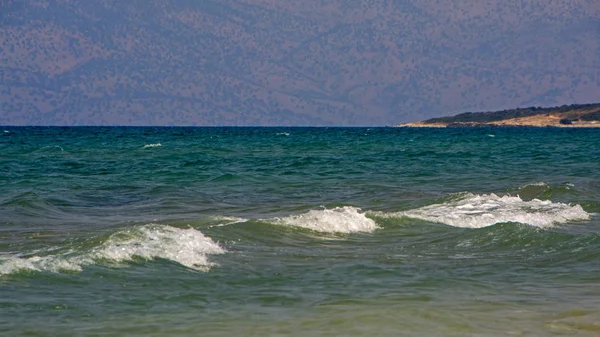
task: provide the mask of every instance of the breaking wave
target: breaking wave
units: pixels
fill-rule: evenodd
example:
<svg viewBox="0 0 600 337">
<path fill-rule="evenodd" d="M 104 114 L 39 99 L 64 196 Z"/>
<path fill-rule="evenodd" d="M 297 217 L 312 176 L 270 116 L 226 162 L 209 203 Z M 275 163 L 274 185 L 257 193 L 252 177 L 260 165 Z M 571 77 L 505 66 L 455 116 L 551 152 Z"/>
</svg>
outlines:
<svg viewBox="0 0 600 337">
<path fill-rule="evenodd" d="M 68 248 L 59 253 L 53 253 L 39 254 L 39 252 L 29 256 L 0 256 L 0 276 L 24 270 L 49 272 L 80 271 L 87 265 L 98 264 L 111 265 L 132 261 L 137 258 L 145 260 L 162 259 L 173 261 L 192 269 L 207 271 L 213 264 L 208 259 L 208 255 L 225 253 L 224 249 L 194 228 L 182 229 L 164 225 L 150 224 L 116 232 L 109 236 L 104 242 L 88 249 Z"/>
<path fill-rule="evenodd" d="M 379 227 L 374 220 L 369 218 L 358 208 L 350 206 L 344 206 L 331 209 L 311 210 L 303 214 L 274 218 L 268 221 L 276 224 L 299 227 L 308 229 L 320 232 L 333 233 L 371 232 Z"/>
<path fill-rule="evenodd" d="M 513 222 L 526 224 L 538 227 L 550 227 L 554 225 L 579 220 L 588 220 L 591 216 L 579 205 L 572 205 L 544 200 L 534 199 L 527 201 L 522 200 L 519 196 L 498 196 L 494 194 L 477 195 L 470 193 L 465 193 L 456 198 L 441 204 L 435 204 L 403 212 L 396 213 L 392 215 L 414 218 L 432 222 L 441 223 L 451 226 L 469 228 L 479 228 L 501 223 Z"/>
</svg>

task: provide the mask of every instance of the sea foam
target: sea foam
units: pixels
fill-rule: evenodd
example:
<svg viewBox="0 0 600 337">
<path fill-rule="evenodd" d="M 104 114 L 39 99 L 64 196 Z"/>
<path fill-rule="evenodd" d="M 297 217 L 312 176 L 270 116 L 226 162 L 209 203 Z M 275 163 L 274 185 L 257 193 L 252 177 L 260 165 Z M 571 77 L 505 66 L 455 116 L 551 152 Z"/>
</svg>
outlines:
<svg viewBox="0 0 600 337">
<path fill-rule="evenodd" d="M 209 226 L 212 227 L 219 227 L 228 226 L 234 224 L 243 223 L 248 221 L 249 219 L 239 217 L 231 216 L 215 216 L 211 218 L 213 219 L 213 220 L 218 222 L 219 223 Z"/>
<path fill-rule="evenodd" d="M 147 144 L 142 147 L 143 148 L 147 148 L 162 147 L 162 144 L 160 143 L 157 143 L 153 144 Z"/>
<path fill-rule="evenodd" d="M 50 253 L 45 255 L 21 256 L 8 255 L 0 256 L 0 275 L 10 274 L 22 270 L 53 272 L 74 271 L 81 271 L 84 266 L 95 264 L 111 265 L 132 261 L 136 258 L 145 260 L 162 259 L 170 260 L 192 269 L 207 271 L 213 264 L 208 259 L 208 255 L 225 253 L 224 249 L 194 228 L 183 229 L 162 225 L 149 224 L 147 225 L 119 231 L 111 235 L 99 245 L 86 249 L 68 249 L 60 253 Z"/>
<path fill-rule="evenodd" d="M 331 209 L 311 210 L 306 213 L 273 219 L 270 221 L 280 225 L 295 226 L 305 228 L 320 232 L 337 233 L 370 232 L 379 228 L 375 221 L 369 218 L 358 208 L 350 206 L 344 206 Z"/>
<path fill-rule="evenodd" d="M 548 200 L 533 199 L 529 201 L 524 201 L 518 196 L 498 196 L 494 194 L 477 195 L 469 193 L 465 193 L 459 198 L 440 204 L 435 204 L 403 212 L 397 213 L 395 215 L 410 217 L 457 227 L 472 228 L 481 228 L 499 223 L 514 222 L 526 224 L 538 227 L 550 227 L 554 225 L 577 220 L 588 220 L 591 216 L 578 205 L 570 205 L 562 203 L 555 203 Z"/>
</svg>

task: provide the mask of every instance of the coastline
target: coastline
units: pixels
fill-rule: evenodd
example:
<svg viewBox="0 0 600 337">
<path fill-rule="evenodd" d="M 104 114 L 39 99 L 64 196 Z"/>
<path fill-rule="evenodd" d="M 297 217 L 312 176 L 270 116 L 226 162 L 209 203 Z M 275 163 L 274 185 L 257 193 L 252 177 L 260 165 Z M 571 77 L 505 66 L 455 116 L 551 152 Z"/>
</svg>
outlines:
<svg viewBox="0 0 600 337">
<path fill-rule="evenodd" d="M 487 112 L 467 112 L 452 116 L 433 118 L 427 120 L 405 123 L 396 126 L 398 127 L 420 127 L 433 128 L 456 127 L 546 127 L 569 128 L 600 128 L 600 104 L 587 104 L 585 105 L 576 105 L 545 108 L 538 107 L 522 108 L 510 110 Z"/>
<path fill-rule="evenodd" d="M 524 127 L 547 128 L 578 128 L 576 129 L 585 128 L 600 128 L 600 123 L 590 123 L 564 124 L 543 124 L 509 123 L 475 123 L 469 122 L 437 123 L 412 122 L 395 126 L 395 127 L 406 128 L 437 128 L 470 127 L 491 127 L 495 128 L 510 127 Z"/>
</svg>

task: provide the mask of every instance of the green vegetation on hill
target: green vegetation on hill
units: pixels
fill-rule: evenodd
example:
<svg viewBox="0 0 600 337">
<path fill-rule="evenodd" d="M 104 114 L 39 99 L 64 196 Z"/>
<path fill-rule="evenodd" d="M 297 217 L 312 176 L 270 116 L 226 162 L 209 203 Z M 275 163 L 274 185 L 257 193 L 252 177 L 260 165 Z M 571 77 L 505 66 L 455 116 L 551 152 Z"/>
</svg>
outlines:
<svg viewBox="0 0 600 337">
<path fill-rule="evenodd" d="M 593 112 L 585 114 L 580 117 L 581 120 L 586 121 L 600 121 L 600 107 L 599 109 Z"/>
</svg>

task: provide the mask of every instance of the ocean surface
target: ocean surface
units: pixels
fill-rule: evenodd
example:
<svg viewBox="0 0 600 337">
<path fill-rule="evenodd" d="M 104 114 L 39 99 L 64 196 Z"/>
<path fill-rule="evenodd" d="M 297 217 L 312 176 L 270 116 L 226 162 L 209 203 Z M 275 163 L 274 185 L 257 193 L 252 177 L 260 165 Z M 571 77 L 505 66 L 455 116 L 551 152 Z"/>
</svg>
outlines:
<svg viewBox="0 0 600 337">
<path fill-rule="evenodd" d="M 599 336 L 600 328 L 600 129 L 472 128 L 426 129 L 390 128 L 123 128 L 0 127 L 0 336 Z"/>
</svg>

